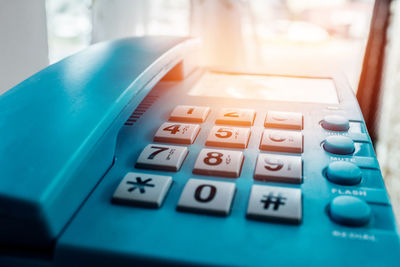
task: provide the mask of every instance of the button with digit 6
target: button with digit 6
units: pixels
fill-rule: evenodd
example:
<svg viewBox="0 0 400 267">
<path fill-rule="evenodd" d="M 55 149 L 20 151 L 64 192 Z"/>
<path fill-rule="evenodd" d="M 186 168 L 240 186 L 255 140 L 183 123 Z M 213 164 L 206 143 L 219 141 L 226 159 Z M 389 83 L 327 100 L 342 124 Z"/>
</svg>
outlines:
<svg viewBox="0 0 400 267">
<path fill-rule="evenodd" d="M 328 136 L 325 140 L 323 146 L 326 151 L 335 154 L 345 155 L 353 153 L 355 149 L 354 142 L 351 138 L 344 136 Z"/>
<path fill-rule="evenodd" d="M 349 128 L 349 120 L 342 116 L 338 115 L 329 115 L 325 116 L 321 124 L 324 129 L 334 131 L 347 131 Z"/>
<path fill-rule="evenodd" d="M 336 184 L 345 185 L 355 185 L 361 182 L 361 175 L 362 173 L 360 168 L 356 165 L 354 163 L 342 161 L 334 161 L 329 164 L 326 170 L 326 175 L 328 180 Z"/>
<path fill-rule="evenodd" d="M 352 196 L 338 196 L 333 199 L 330 204 L 329 209 L 330 216 L 332 220 L 340 224 L 350 226 L 361 226 L 366 225 L 369 221 L 371 217 L 371 209 L 369 205 L 363 200 L 359 198 Z"/>
</svg>

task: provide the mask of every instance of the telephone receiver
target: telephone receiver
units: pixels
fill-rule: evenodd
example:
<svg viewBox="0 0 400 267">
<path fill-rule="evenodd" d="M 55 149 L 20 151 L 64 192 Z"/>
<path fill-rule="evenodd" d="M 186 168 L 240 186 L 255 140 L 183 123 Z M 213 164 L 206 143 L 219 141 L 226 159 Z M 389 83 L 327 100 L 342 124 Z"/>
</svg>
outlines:
<svg viewBox="0 0 400 267">
<path fill-rule="evenodd" d="M 21 83 L 0 96 L 0 246 L 19 246 L 50 247 L 79 209 L 82 204 L 115 161 L 114 152 L 118 133 L 132 112 L 160 79 L 183 79 L 186 73 L 191 71 L 189 65 L 183 63 L 183 58 L 199 47 L 199 41 L 191 38 L 161 37 L 141 37 L 124 39 L 96 44 L 81 52 L 46 68 Z"/>
</svg>

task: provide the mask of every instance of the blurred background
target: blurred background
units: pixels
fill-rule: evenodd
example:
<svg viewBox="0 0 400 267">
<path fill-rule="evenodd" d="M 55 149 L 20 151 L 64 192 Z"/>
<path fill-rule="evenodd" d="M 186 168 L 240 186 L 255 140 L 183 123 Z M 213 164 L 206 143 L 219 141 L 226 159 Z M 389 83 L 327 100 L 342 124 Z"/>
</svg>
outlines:
<svg viewBox="0 0 400 267">
<path fill-rule="evenodd" d="M 400 108 L 396 105 L 400 100 L 400 68 L 400 0 L 324 0 L 129 0 L 0 0 L 0 94 L 41 69 L 79 51 L 96 42 L 131 36 L 156 35 L 171 35 L 200 37 L 203 41 L 202 64 L 231 68 L 252 69 L 265 72 L 288 74 L 327 75 L 334 73 L 344 73 L 356 94 L 358 88 L 370 87 L 382 93 L 366 97 L 378 102 L 377 108 L 373 107 L 374 119 L 371 125 L 378 156 L 397 216 L 400 222 L 400 143 Z M 388 9 L 374 24 L 385 30 L 382 34 L 381 45 L 374 43 L 367 47 L 370 36 L 370 25 L 373 20 L 374 7 L 378 2 Z M 373 71 L 379 67 L 379 82 L 372 82 L 368 77 L 374 76 L 367 72 L 362 75 L 363 64 Z M 384 49 L 378 55 L 373 48 L 378 46 Z M 369 58 L 367 63 L 365 56 L 367 50 Z"/>
</svg>

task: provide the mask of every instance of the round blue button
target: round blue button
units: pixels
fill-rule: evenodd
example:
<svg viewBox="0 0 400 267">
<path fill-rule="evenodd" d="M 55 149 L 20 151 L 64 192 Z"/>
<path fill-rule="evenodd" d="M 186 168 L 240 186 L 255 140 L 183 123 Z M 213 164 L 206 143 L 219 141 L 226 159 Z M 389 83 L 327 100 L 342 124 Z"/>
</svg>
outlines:
<svg viewBox="0 0 400 267">
<path fill-rule="evenodd" d="M 341 161 L 334 161 L 336 162 L 332 162 L 328 165 L 326 175 L 328 179 L 329 180 L 334 183 L 342 185 L 354 185 L 360 183 L 362 175 L 361 169 L 356 165 L 354 163 Z"/>
<path fill-rule="evenodd" d="M 342 116 L 338 115 L 329 115 L 325 116 L 321 124 L 324 129 L 334 131 L 347 131 L 349 128 L 349 120 Z"/>
<path fill-rule="evenodd" d="M 370 219 L 371 215 L 371 210 L 368 204 L 363 200 L 359 198 L 351 196 L 338 196 L 333 199 L 330 204 L 329 211 L 330 209 L 330 216 L 332 220 L 340 224 L 350 226 L 362 226 L 368 223 Z"/>
<path fill-rule="evenodd" d="M 344 155 L 353 153 L 355 149 L 353 140 L 351 138 L 344 136 L 328 136 L 325 140 L 323 146 L 326 151 L 331 153 L 336 154 Z"/>
</svg>

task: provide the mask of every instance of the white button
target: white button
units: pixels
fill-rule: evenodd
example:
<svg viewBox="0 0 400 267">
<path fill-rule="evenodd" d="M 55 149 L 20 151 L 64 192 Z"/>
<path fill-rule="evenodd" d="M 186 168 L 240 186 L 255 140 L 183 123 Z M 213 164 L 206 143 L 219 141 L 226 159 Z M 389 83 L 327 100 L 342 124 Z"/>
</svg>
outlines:
<svg viewBox="0 0 400 267">
<path fill-rule="evenodd" d="M 248 128 L 227 127 L 221 126 L 214 126 L 211 130 L 208 137 L 206 141 L 207 146 L 229 147 L 236 148 L 246 148 L 249 140 L 250 134 L 250 129 Z"/>
<path fill-rule="evenodd" d="M 255 116 L 255 110 L 252 109 L 224 108 L 222 109 L 221 109 L 217 116 L 216 120 L 216 124 L 238 125 L 245 126 L 249 126 L 253 125 L 254 120 Z"/>
<path fill-rule="evenodd" d="M 159 142 L 171 143 L 182 144 L 192 144 L 197 136 L 200 130 L 200 126 L 197 124 L 193 124 L 171 123 L 167 122 L 162 124 L 160 128 L 157 131 L 154 137 L 154 141 Z"/>
<path fill-rule="evenodd" d="M 126 174 L 126 175 L 120 183 L 115 192 L 112 199 L 113 203 L 142 206 L 155 208 L 159 208 L 161 205 L 172 183 L 172 177 L 168 176 L 164 176 L 131 172 Z"/>
<path fill-rule="evenodd" d="M 264 125 L 265 127 L 278 128 L 286 129 L 301 130 L 303 127 L 303 116 L 301 113 L 293 112 L 287 112 L 269 111 L 266 116 L 265 122 Z"/>
<path fill-rule="evenodd" d="M 236 184 L 229 182 L 224 182 L 196 179 L 189 179 L 184 188 L 178 203 L 177 209 L 181 211 L 186 211 L 200 213 L 204 213 L 225 216 L 229 215 L 231 208 L 233 199 L 236 189 Z"/>
<path fill-rule="evenodd" d="M 187 147 L 175 146 L 162 145 L 156 144 L 148 144 L 141 153 L 136 163 L 135 167 L 140 168 L 152 169 L 172 171 L 178 171 L 182 164 L 188 153 Z"/>
<path fill-rule="evenodd" d="M 253 185 L 251 190 L 247 213 L 247 217 L 253 219 L 300 224 L 302 217 L 302 203 L 301 190 L 296 188 L 291 188 L 257 185 Z"/>
<path fill-rule="evenodd" d="M 291 183 L 300 184 L 302 181 L 302 158 L 299 156 L 290 156 L 274 154 L 265 154 L 263 153 L 258 155 L 254 177 L 255 180 L 269 181 L 287 183 Z"/>
<path fill-rule="evenodd" d="M 285 131 L 265 129 L 267 130 L 264 130 L 260 146 L 260 150 L 273 151 L 281 152 L 298 153 L 303 153 L 303 137 L 301 132 L 293 131 Z"/>
<path fill-rule="evenodd" d="M 196 106 L 191 106 L 179 105 L 173 110 L 169 118 L 169 121 L 186 122 L 192 122 L 201 123 L 205 121 L 210 111 L 210 107 Z"/>
<path fill-rule="evenodd" d="M 240 175 L 241 169 L 243 162 L 244 157 L 241 151 L 222 150 L 212 149 L 202 149 L 196 161 L 194 166 L 193 173 L 197 174 L 210 175 L 222 176 L 227 177 L 239 177 Z"/>
</svg>

